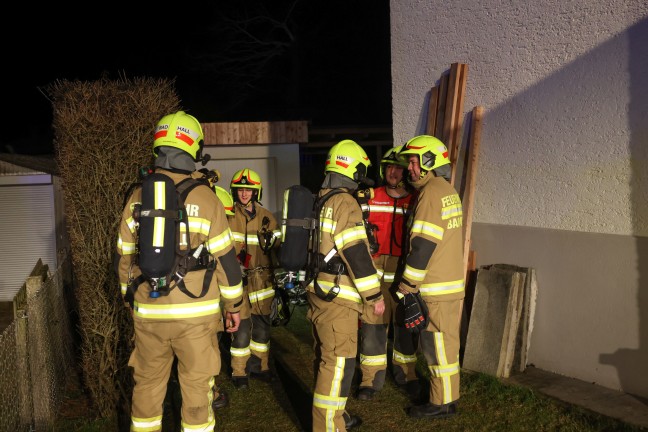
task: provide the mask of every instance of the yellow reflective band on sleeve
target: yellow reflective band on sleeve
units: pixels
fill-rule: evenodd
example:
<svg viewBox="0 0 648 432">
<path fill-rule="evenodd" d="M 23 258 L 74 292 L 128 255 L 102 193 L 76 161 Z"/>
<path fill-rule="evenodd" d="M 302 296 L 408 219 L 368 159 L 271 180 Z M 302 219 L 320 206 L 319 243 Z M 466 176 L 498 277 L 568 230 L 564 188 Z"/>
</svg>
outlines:
<svg viewBox="0 0 648 432">
<path fill-rule="evenodd" d="M 451 294 L 459 292 L 464 291 L 465 287 L 464 279 L 460 280 L 426 284 L 422 284 L 420 287 L 420 292 L 422 296 L 427 296 L 444 295 Z"/>
<path fill-rule="evenodd" d="M 416 354 L 408 355 L 402 353 L 395 350 L 394 349 L 392 357 L 394 361 L 404 364 L 411 363 L 415 363 L 417 362 L 417 358 Z"/>
<path fill-rule="evenodd" d="M 153 304 L 149 304 L 134 302 L 134 312 L 136 316 L 149 319 L 164 319 L 189 318 L 220 314 L 220 299 L 216 299 L 207 301 L 181 304 L 169 304 L 163 305 Z"/>
<path fill-rule="evenodd" d="M 127 283 L 120 283 L 120 291 L 123 297 L 124 295 L 125 297 L 127 290 Z"/>
<path fill-rule="evenodd" d="M 135 221 L 133 217 L 129 217 L 126 221 L 128 228 L 131 233 L 135 234 L 136 230 L 137 223 Z"/>
<path fill-rule="evenodd" d="M 395 273 L 391 272 L 385 272 L 383 276 L 383 280 L 386 282 L 393 282 L 395 278 Z"/>
<path fill-rule="evenodd" d="M 152 246 L 155 247 L 164 247 L 164 241 L 165 219 L 164 217 L 154 217 L 153 241 Z M 160 209 L 165 210 L 166 208 L 165 182 L 154 182 L 154 209 Z"/>
<path fill-rule="evenodd" d="M 406 265 L 404 270 L 403 275 L 408 281 L 414 281 L 419 282 L 423 280 L 427 272 L 424 270 L 417 269 L 408 265 Z"/>
<path fill-rule="evenodd" d="M 380 366 L 387 365 L 387 358 L 386 354 L 377 355 L 375 356 L 371 356 L 365 355 L 361 353 L 360 356 L 360 364 L 368 366 Z"/>
<path fill-rule="evenodd" d="M 413 224 L 411 231 L 412 234 L 420 234 L 425 235 L 441 240 L 443 239 L 444 229 L 437 225 L 421 220 L 416 220 Z"/>
<path fill-rule="evenodd" d="M 230 299 L 235 299 L 243 295 L 243 287 L 241 282 L 238 285 L 232 286 L 219 285 L 220 293 L 223 298 Z"/>
<path fill-rule="evenodd" d="M 162 423 L 162 415 L 153 417 L 145 418 L 131 417 L 131 431 L 138 431 L 147 432 L 153 430 L 160 430 Z"/>
<path fill-rule="evenodd" d="M 363 278 L 354 279 L 354 284 L 359 292 L 364 292 L 376 288 L 380 288 L 380 280 L 377 274 L 373 274 Z"/>
<path fill-rule="evenodd" d="M 283 235 L 282 231 L 278 230 L 274 230 L 273 233 L 274 238 L 282 241 Z"/>
<path fill-rule="evenodd" d="M 382 279 L 384 273 L 383 269 L 377 268 L 379 269 L 376 269 L 379 279 Z"/>
<path fill-rule="evenodd" d="M 232 236 L 231 232 L 228 228 L 220 234 L 210 239 L 207 243 L 207 249 L 211 254 L 215 254 L 229 247 L 232 243 Z"/>
<path fill-rule="evenodd" d="M 192 233 L 202 234 L 203 235 L 208 236 L 210 231 L 211 223 L 209 220 L 203 218 L 193 217 L 189 217 L 189 232 Z"/>
<path fill-rule="evenodd" d="M 258 236 L 255 234 L 248 234 L 247 237 L 247 244 L 250 245 L 258 245 L 259 243 Z"/>
<path fill-rule="evenodd" d="M 232 231 L 232 234 L 234 241 L 241 243 L 245 243 L 245 236 L 243 233 Z"/>
<path fill-rule="evenodd" d="M 230 349 L 230 353 L 232 357 L 243 357 L 251 355 L 250 347 L 248 346 L 243 348 L 239 348 L 231 347 Z"/>
<path fill-rule="evenodd" d="M 326 232 L 331 234 L 334 233 L 337 225 L 337 222 L 336 222 L 329 218 L 321 218 L 320 221 L 320 228 L 322 232 Z"/>
<path fill-rule="evenodd" d="M 121 235 L 118 236 L 117 249 L 118 251 L 122 256 L 134 254 L 136 250 L 136 245 L 135 243 L 125 242 L 122 240 Z"/>
<path fill-rule="evenodd" d="M 462 215 L 462 205 L 460 204 L 455 204 L 450 206 L 442 208 L 442 220 L 445 220 Z"/>
<path fill-rule="evenodd" d="M 363 300 L 357 290 L 353 287 L 345 285 L 339 285 L 340 290 L 337 297 L 346 299 L 352 301 L 356 303 L 362 304 Z M 318 279 L 317 282 L 321 289 L 327 294 L 335 284 L 332 282 L 324 281 Z M 314 284 L 311 282 L 310 287 Z"/>
<path fill-rule="evenodd" d="M 334 241 L 336 245 L 337 250 L 341 250 L 350 243 L 359 239 L 366 239 L 366 231 L 364 226 L 356 226 L 349 228 L 334 236 Z"/>
<path fill-rule="evenodd" d="M 274 297 L 274 288 L 271 286 L 258 291 L 251 292 L 247 293 L 251 304 L 252 303 L 256 303 L 263 300 Z"/>
<path fill-rule="evenodd" d="M 260 343 L 253 340 L 251 340 L 250 343 L 250 348 L 252 351 L 263 352 L 269 352 L 269 348 L 270 344 L 268 343 Z"/>
</svg>

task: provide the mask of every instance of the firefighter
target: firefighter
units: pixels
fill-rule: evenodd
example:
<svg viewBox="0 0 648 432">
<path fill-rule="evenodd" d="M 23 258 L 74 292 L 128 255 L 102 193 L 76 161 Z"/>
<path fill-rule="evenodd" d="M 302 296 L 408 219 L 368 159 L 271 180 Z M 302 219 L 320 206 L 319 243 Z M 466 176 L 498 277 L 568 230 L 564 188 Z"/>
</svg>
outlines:
<svg viewBox="0 0 648 432">
<path fill-rule="evenodd" d="M 329 150 L 325 168 L 325 178 L 318 195 L 322 197 L 335 188 L 345 191 L 329 197 L 321 208 L 319 231 L 319 250 L 322 262 L 317 278 L 307 286 L 309 305 L 307 316 L 312 323 L 316 358 L 316 378 L 312 410 L 313 432 L 336 431 L 345 431 L 361 424 L 361 418 L 346 412 L 346 402 L 350 391 L 356 363 L 359 314 L 365 304 L 372 308 L 375 315 L 379 316 L 385 311 L 385 303 L 381 293 L 379 277 L 372 260 L 360 206 L 352 194 L 366 178 L 367 169 L 371 164 L 364 150 L 353 140 L 342 140 Z"/>
<path fill-rule="evenodd" d="M 230 191 L 234 201 L 234 216 L 229 217 L 230 228 L 235 239 L 237 256 L 243 275 L 245 297 L 241 315 L 241 324 L 238 331 L 233 334 L 230 348 L 232 375 L 232 381 L 236 389 L 248 388 L 248 371 L 250 377 L 265 382 L 272 382 L 274 377 L 269 367 L 269 356 L 271 321 L 270 316 L 272 303 L 275 295 L 273 270 L 274 254 L 281 243 L 281 233 L 276 220 L 272 213 L 261 205 L 263 188 L 260 175 L 247 167 L 236 172 L 231 179 Z"/>
<path fill-rule="evenodd" d="M 375 315 L 372 308 L 365 305 L 361 317 L 360 342 L 360 369 L 362 378 L 357 396 L 361 400 L 372 400 L 376 392 L 381 390 L 384 385 L 387 367 L 387 339 L 390 325 L 393 321 L 393 346 L 392 361 L 394 378 L 397 384 L 414 399 L 419 394 L 419 383 L 415 372 L 416 360 L 417 337 L 392 319 L 397 304 L 391 287 L 397 287 L 400 277 L 401 252 L 406 239 L 406 223 L 409 210 L 416 192 L 405 181 L 406 168 L 408 164 L 399 154 L 402 146 L 388 149 L 381 159 L 379 171 L 383 185 L 373 190 L 373 194 L 363 206 L 363 211 L 368 212 L 368 221 L 378 245 L 378 250 L 372 257 L 381 277 L 381 290 L 385 299 L 385 313 L 380 316 Z"/>
<path fill-rule="evenodd" d="M 449 182 L 451 170 L 447 147 L 437 138 L 425 134 L 408 140 L 400 154 L 408 159 L 409 183 L 420 192 L 411 219 L 409 249 L 406 256 L 405 267 L 399 287 L 401 295 L 419 293 L 429 313 L 425 328 L 421 332 L 419 342 L 430 372 L 430 391 L 426 404 L 410 407 L 408 415 L 415 418 L 440 418 L 454 415 L 457 411 L 457 402 L 459 398 L 460 370 L 459 358 L 460 340 L 460 322 L 465 291 L 463 261 L 462 204 L 457 192 Z"/>
<path fill-rule="evenodd" d="M 163 404 L 174 358 L 177 357 L 178 377 L 182 393 L 181 415 L 183 427 L 187 430 L 212 430 L 216 424 L 213 409 L 227 404 L 223 393 L 216 395 L 215 377 L 220 372 L 221 360 L 216 333 L 223 330 L 221 301 L 226 312 L 227 332 L 237 331 L 243 291 L 234 247 L 222 205 L 209 188 L 199 186 L 190 191 L 185 201 L 192 209 L 189 219 L 189 246 L 192 250 L 207 249 L 209 264 L 188 272 L 183 279 L 185 290 L 197 295 L 206 285 L 208 289 L 204 297 L 193 299 L 177 287 L 158 297 L 154 296 L 148 281 L 138 284 L 140 272 L 136 255 L 138 224 L 133 211 L 142 200 L 142 187 L 135 188 L 123 210 L 117 244 L 119 282 L 126 300 L 134 290 L 132 304 L 125 302 L 126 307 L 131 309 L 134 324 L 135 346 L 128 363 L 133 369 L 135 385 L 132 396 L 131 431 L 162 431 Z M 171 178 L 176 185 L 194 174 L 196 161 L 202 159 L 203 132 L 198 120 L 182 111 L 162 117 L 157 124 L 154 137 L 155 173 L 162 173 Z"/>
</svg>

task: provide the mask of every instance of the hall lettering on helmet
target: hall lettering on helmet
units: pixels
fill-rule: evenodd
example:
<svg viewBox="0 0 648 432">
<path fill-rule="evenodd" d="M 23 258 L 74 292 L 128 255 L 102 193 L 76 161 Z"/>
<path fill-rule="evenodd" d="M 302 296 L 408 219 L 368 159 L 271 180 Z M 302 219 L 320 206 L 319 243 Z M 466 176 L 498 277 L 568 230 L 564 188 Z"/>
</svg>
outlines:
<svg viewBox="0 0 648 432">
<path fill-rule="evenodd" d="M 456 217 L 449 220 L 448 222 L 447 229 L 459 228 L 462 227 L 462 216 L 458 217 Z"/>
<path fill-rule="evenodd" d="M 188 216 L 193 217 L 198 217 L 199 215 L 199 206 L 197 205 L 191 204 L 187 204 L 186 207 Z"/>
</svg>

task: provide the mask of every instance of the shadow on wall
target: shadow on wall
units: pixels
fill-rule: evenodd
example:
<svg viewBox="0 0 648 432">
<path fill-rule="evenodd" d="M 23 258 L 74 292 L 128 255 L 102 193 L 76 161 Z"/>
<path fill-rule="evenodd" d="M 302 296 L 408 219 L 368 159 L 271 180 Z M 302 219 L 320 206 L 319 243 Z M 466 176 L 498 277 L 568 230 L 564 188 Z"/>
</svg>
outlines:
<svg viewBox="0 0 648 432">
<path fill-rule="evenodd" d="M 630 155 L 632 159 L 631 198 L 633 225 L 635 232 L 646 226 L 648 217 L 648 200 L 645 199 L 648 186 L 648 54 L 646 48 L 648 41 L 648 19 L 644 19 L 628 30 L 627 34 L 629 50 L 628 58 L 629 62 L 627 70 L 630 75 L 628 129 L 630 133 Z M 648 237 L 637 237 L 637 271 L 639 275 L 637 298 L 639 309 L 639 345 L 637 349 L 621 348 L 612 353 L 600 354 L 600 363 L 616 367 L 620 381 L 624 388 L 629 387 L 637 378 L 634 373 L 630 373 L 636 365 L 648 365 Z M 644 403 L 648 404 L 648 399 L 643 399 Z"/>
</svg>

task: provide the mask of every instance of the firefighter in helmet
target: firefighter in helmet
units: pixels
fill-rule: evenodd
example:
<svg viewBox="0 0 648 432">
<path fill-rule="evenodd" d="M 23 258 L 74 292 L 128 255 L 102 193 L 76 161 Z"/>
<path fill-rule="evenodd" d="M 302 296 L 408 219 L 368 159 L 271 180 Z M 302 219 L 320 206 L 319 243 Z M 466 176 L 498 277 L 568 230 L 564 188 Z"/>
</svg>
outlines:
<svg viewBox="0 0 648 432">
<path fill-rule="evenodd" d="M 281 233 L 274 215 L 261 204 L 263 189 L 260 175 L 252 169 L 244 168 L 234 174 L 230 183 L 230 189 L 234 204 L 234 215 L 228 218 L 235 243 L 237 256 L 243 275 L 245 299 L 241 314 L 241 323 L 238 331 L 233 333 L 230 351 L 231 356 L 232 382 L 237 389 L 248 388 L 248 377 L 265 382 L 272 382 L 274 377 L 269 367 L 270 333 L 271 327 L 271 306 L 275 295 L 273 270 L 276 250 L 281 245 Z"/>
<path fill-rule="evenodd" d="M 371 164 L 364 150 L 353 140 L 342 140 L 329 150 L 325 168 L 325 178 L 318 194 L 319 198 L 336 189 L 342 192 L 330 196 L 321 207 L 319 233 L 319 251 L 323 261 L 317 278 L 307 286 L 309 305 L 307 316 L 312 323 L 316 349 L 316 379 L 312 410 L 314 432 L 345 430 L 358 426 L 361 422 L 360 418 L 346 412 L 346 402 L 349 395 L 356 364 L 358 324 L 359 317 L 364 305 L 372 308 L 375 315 L 379 316 L 385 311 L 385 303 L 381 292 L 379 278 L 371 257 L 361 209 L 353 194 L 361 183 L 366 181 L 367 169 Z"/>
<path fill-rule="evenodd" d="M 379 172 L 383 185 L 374 189 L 363 210 L 368 213 L 367 222 L 373 231 L 379 249 L 372 256 L 381 277 L 381 290 L 385 299 L 386 306 L 385 313 L 380 316 L 374 314 L 372 308 L 365 306 L 361 317 L 360 340 L 360 369 L 362 377 L 357 396 L 359 400 L 371 400 L 377 391 L 381 390 L 384 384 L 387 370 L 387 338 L 390 326 L 393 322 L 393 336 L 392 372 L 397 385 L 414 399 L 418 397 L 419 383 L 415 371 L 417 338 L 400 323 L 393 321 L 396 303 L 392 289 L 398 285 L 402 269 L 399 265 L 407 234 L 406 224 L 408 215 L 416 194 L 415 190 L 406 183 L 407 163 L 399 153 L 403 146 L 387 149 L 380 162 Z"/>
<path fill-rule="evenodd" d="M 409 183 L 419 191 L 417 202 L 412 212 L 409 243 L 406 252 L 405 266 L 399 286 L 400 295 L 419 294 L 430 313 L 428 319 L 419 336 L 419 343 L 431 373 L 429 395 L 425 404 L 411 407 L 408 412 L 409 416 L 416 418 L 440 418 L 454 415 L 457 411 L 457 402 L 459 398 L 460 372 L 459 356 L 460 342 L 460 323 L 465 292 L 464 281 L 462 217 L 462 204 L 458 193 L 450 183 L 451 169 L 447 147 L 434 136 L 422 135 L 409 140 L 400 153 L 408 160 Z"/>
<path fill-rule="evenodd" d="M 128 198 L 122 213 L 117 244 L 118 264 L 118 276 L 126 307 L 131 309 L 134 325 L 135 345 L 129 360 L 135 383 L 132 396 L 131 431 L 161 431 L 165 395 L 174 360 L 178 358 L 177 371 L 183 399 L 181 411 L 182 423 L 186 430 L 212 430 L 215 426 L 214 409 L 227 405 L 226 395 L 215 388 L 215 376 L 220 373 L 221 359 L 216 334 L 224 329 L 221 307 L 225 308 L 227 331 L 237 331 L 243 292 L 240 274 L 223 207 L 209 188 L 201 185 L 190 190 L 184 202 L 196 210 L 189 217 L 189 237 L 187 241 L 192 251 L 209 251 L 206 258 L 215 266 L 192 267 L 177 284 L 184 283 L 184 290 L 176 286 L 163 296 L 151 295 L 153 290 L 148 281 L 142 279 L 137 254 L 145 246 L 144 239 L 138 239 L 140 221 L 134 211 L 143 201 L 143 187 L 136 187 Z M 197 119 L 182 110 L 162 117 L 155 129 L 153 151 L 155 158 L 154 174 L 165 174 L 176 184 L 193 177 L 197 161 L 202 160 L 203 131 Z M 205 287 L 209 288 L 201 298 L 191 297 L 185 293 L 200 293 Z"/>
</svg>

